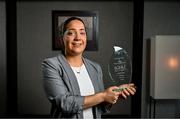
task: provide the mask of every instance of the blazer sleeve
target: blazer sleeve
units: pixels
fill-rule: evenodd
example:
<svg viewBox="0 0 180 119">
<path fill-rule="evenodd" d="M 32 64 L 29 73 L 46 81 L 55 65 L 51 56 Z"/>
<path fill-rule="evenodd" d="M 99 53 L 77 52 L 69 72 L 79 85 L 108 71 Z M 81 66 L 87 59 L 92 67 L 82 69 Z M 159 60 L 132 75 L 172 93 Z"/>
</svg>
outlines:
<svg viewBox="0 0 180 119">
<path fill-rule="evenodd" d="M 79 95 L 73 95 L 72 92 L 68 91 L 68 89 L 67 85 L 64 80 L 62 75 L 63 75 L 62 71 L 62 67 L 60 67 L 60 63 L 57 62 L 59 61 L 52 59 L 45 59 L 42 64 L 43 78 L 44 86 L 46 94 L 49 100 L 54 102 L 55 100 L 55 105 L 62 110 L 62 113 L 71 114 L 76 114 L 83 110 L 83 107 L 84 97 Z"/>
<path fill-rule="evenodd" d="M 108 103 L 104 103 L 104 102 L 100 104 L 102 113 L 109 113 L 112 106 L 112 105 Z M 98 83 L 102 85 L 100 86 L 102 91 L 104 91 L 105 90 L 104 85 L 103 79 L 103 75 L 101 67 L 98 65 L 98 70 L 99 74 L 98 72 L 100 81 L 100 83 Z"/>
</svg>

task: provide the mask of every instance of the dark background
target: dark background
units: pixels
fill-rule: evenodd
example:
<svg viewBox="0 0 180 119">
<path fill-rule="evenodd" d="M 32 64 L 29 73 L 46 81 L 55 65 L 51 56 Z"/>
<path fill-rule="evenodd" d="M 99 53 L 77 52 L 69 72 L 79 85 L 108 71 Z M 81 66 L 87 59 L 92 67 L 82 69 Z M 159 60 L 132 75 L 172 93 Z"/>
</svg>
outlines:
<svg viewBox="0 0 180 119">
<path fill-rule="evenodd" d="M 180 35 L 180 17 L 179 13 L 180 9 L 180 2 L 176 1 L 142 1 L 139 3 L 132 1 L 85 1 L 87 2 L 79 1 L 49 1 L 47 0 L 42 2 L 38 1 L 14 1 L 16 2 L 0 0 L 0 5 L 0 115 L 1 117 L 13 115 L 14 116 L 34 117 L 48 115 L 50 108 L 50 104 L 45 95 L 42 84 L 42 79 L 41 64 L 44 58 L 57 55 L 60 51 L 52 51 L 52 23 L 51 10 L 91 10 L 99 12 L 99 39 L 98 37 L 99 50 L 94 52 L 90 51 L 85 52 L 84 56 L 99 63 L 102 67 L 104 75 L 104 80 L 105 86 L 109 86 L 109 77 L 107 71 L 107 65 L 111 52 L 111 47 L 114 45 L 118 45 L 125 48 L 129 53 L 133 61 L 133 82 L 135 82 L 138 87 L 137 95 L 132 98 L 130 98 L 126 101 L 121 101 L 113 107 L 112 111 L 109 115 L 116 117 L 127 117 L 131 116 L 140 117 L 149 117 L 149 81 L 148 74 L 146 71 L 147 53 L 147 39 L 155 35 Z M 180 117 L 180 100 L 159 100 L 156 105 L 156 117 Z"/>
</svg>

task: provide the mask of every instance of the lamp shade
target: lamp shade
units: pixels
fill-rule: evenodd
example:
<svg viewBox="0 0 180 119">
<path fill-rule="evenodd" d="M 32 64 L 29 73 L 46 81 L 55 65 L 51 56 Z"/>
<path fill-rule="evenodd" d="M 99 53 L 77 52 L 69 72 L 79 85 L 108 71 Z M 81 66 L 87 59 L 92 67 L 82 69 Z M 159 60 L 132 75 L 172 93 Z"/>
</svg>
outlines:
<svg viewBox="0 0 180 119">
<path fill-rule="evenodd" d="M 151 48 L 150 71 L 150 95 L 155 99 L 180 99 L 180 36 L 170 35 L 158 35 L 152 38 L 151 39 Z"/>
</svg>

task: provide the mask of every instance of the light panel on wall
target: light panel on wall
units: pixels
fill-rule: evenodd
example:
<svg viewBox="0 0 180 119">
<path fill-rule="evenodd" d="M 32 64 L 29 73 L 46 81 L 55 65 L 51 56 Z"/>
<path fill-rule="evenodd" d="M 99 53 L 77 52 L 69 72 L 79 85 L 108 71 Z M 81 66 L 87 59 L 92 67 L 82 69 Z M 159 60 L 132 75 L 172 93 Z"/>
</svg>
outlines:
<svg viewBox="0 0 180 119">
<path fill-rule="evenodd" d="M 151 71 L 150 80 L 150 95 L 155 99 L 180 99 L 180 36 L 170 35 L 159 35 L 152 38 L 151 39 L 151 54 L 150 67 Z"/>
</svg>

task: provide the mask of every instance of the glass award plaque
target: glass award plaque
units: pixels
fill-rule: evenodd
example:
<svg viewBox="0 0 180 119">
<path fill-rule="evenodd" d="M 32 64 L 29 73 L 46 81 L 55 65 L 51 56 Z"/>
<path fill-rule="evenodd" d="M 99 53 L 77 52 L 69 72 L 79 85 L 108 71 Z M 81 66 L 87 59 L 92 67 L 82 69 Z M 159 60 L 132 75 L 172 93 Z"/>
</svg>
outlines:
<svg viewBox="0 0 180 119">
<path fill-rule="evenodd" d="M 110 58 L 108 65 L 108 71 L 110 78 L 111 81 L 113 85 L 119 86 L 119 89 L 113 91 L 121 91 L 125 89 L 127 87 L 123 86 L 121 86 L 119 85 L 125 84 L 129 84 L 131 81 L 132 71 L 132 67 L 131 60 L 126 50 L 118 46 L 114 46 L 113 48 L 112 55 Z"/>
</svg>

